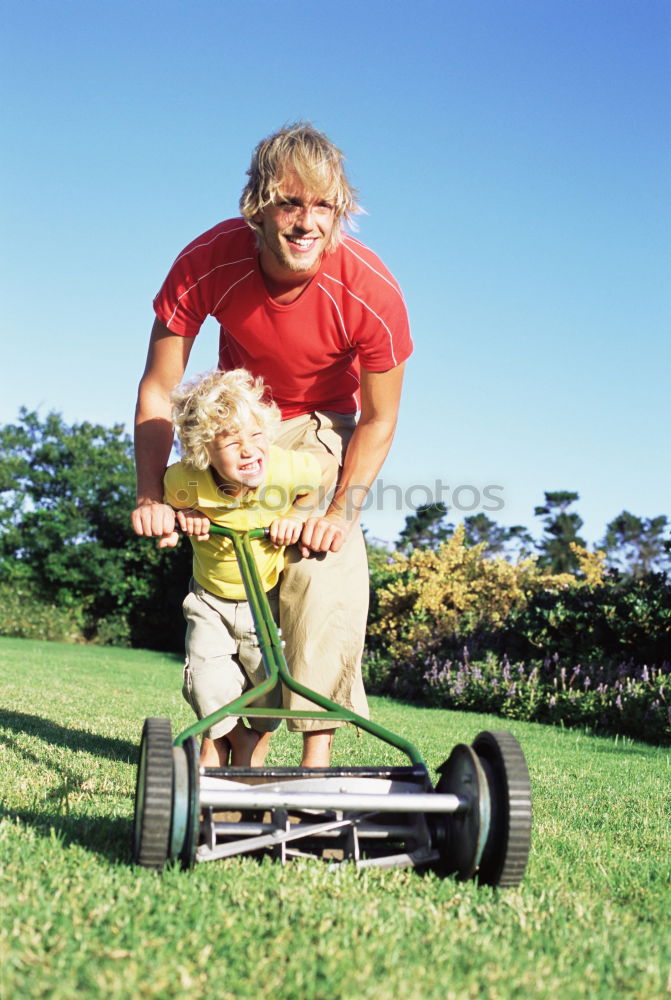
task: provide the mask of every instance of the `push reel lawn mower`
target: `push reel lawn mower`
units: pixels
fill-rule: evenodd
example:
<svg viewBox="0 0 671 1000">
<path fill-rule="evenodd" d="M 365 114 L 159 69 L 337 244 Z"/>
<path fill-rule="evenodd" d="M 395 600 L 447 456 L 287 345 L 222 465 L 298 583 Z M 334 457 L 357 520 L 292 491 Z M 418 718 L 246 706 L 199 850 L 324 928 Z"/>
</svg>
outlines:
<svg viewBox="0 0 671 1000">
<path fill-rule="evenodd" d="M 462 880 L 475 878 L 482 885 L 506 887 L 517 885 L 523 877 L 530 849 L 531 803 L 529 772 L 518 740 L 506 731 L 483 731 L 469 745 L 457 744 L 438 771 L 439 778 L 434 788 L 425 762 L 413 744 L 385 728 L 334 703 L 294 680 L 286 663 L 281 638 L 263 590 L 249 541 L 263 536 L 263 528 L 241 534 L 213 524 L 211 531 L 231 538 L 252 612 L 267 679 L 173 738 L 169 719 L 147 718 L 143 727 L 137 776 L 132 852 L 135 864 L 160 870 L 168 862 L 178 862 L 187 869 L 197 863 L 247 854 L 270 853 L 283 863 L 292 858 L 319 858 L 335 863 L 350 861 L 361 867 L 415 866 Z M 196 737 L 226 716 L 282 718 L 316 718 L 349 723 L 403 752 L 409 761 L 405 766 L 305 768 L 296 767 L 200 768 Z M 253 703 L 280 683 L 314 703 L 315 711 L 258 708 Z"/>
</svg>

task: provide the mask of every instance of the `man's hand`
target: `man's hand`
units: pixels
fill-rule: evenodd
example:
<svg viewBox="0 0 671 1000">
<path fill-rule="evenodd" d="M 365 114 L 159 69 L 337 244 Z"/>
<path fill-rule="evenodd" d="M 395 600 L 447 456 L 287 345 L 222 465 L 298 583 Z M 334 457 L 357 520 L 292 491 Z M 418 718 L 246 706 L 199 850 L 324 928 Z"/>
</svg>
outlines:
<svg viewBox="0 0 671 1000">
<path fill-rule="evenodd" d="M 303 556 L 307 558 L 311 553 L 330 552 L 338 552 L 344 543 L 351 527 L 350 523 L 334 512 L 333 514 L 308 519 L 305 523 L 300 539 L 299 548 Z"/>
<path fill-rule="evenodd" d="M 139 536 L 153 537 L 169 535 L 174 531 L 175 513 L 171 506 L 159 501 L 141 501 L 131 515 L 132 527 Z"/>
<path fill-rule="evenodd" d="M 296 543 L 300 538 L 303 527 L 303 520 L 295 517 L 285 516 L 274 520 L 269 527 L 269 536 L 272 542 L 277 546 L 284 546 Z"/>
</svg>

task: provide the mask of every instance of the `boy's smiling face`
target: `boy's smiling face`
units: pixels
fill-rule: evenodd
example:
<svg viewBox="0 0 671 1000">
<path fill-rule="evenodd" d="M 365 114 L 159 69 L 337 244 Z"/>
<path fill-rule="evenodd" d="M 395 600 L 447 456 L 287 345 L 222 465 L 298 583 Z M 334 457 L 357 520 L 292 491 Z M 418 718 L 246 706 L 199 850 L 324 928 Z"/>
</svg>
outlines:
<svg viewBox="0 0 671 1000">
<path fill-rule="evenodd" d="M 266 433 L 256 421 L 251 421 L 249 425 L 238 431 L 219 434 L 207 447 L 210 463 L 217 477 L 225 484 L 231 484 L 240 488 L 255 489 L 263 483 L 266 475 L 270 444 Z"/>
</svg>

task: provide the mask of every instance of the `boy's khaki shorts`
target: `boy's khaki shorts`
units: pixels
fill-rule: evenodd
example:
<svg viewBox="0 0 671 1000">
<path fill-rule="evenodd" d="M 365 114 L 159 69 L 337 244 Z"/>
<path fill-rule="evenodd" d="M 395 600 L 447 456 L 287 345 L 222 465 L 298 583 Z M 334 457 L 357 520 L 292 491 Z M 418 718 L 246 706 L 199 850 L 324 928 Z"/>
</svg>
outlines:
<svg viewBox="0 0 671 1000">
<path fill-rule="evenodd" d="M 187 624 L 183 695 L 200 719 L 238 698 L 249 688 L 262 682 L 266 677 L 249 604 L 245 601 L 228 600 L 215 596 L 192 580 L 190 590 L 183 603 L 183 611 Z M 225 717 L 203 734 L 213 739 L 225 736 L 237 723 L 238 717 Z M 248 720 L 251 727 L 260 732 L 273 732 L 279 725 L 281 720 L 256 718 Z M 255 702 L 255 706 L 277 708 L 281 703 L 280 691 L 276 690 Z M 273 615 L 277 620 L 278 610 L 278 587 L 267 594 Z"/>
</svg>

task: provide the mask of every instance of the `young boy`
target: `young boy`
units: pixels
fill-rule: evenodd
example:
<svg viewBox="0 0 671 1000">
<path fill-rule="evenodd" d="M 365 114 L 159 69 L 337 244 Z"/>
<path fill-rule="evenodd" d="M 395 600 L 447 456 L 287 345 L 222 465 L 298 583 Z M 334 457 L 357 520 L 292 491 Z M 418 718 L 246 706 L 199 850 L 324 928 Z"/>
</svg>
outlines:
<svg viewBox="0 0 671 1000">
<path fill-rule="evenodd" d="M 316 490 L 337 474 L 335 459 L 323 454 L 284 450 L 270 445 L 270 435 L 281 419 L 277 406 L 264 398 L 264 384 L 243 369 L 211 372 L 177 388 L 172 395 L 172 419 L 181 445 L 182 459 L 168 468 L 164 479 L 165 501 L 175 509 L 180 527 L 189 534 L 193 549 L 193 578 L 183 608 L 187 624 L 183 695 L 201 719 L 266 678 L 252 618 L 231 540 L 209 533 L 210 522 L 242 531 L 268 527 L 270 539 L 255 539 L 250 543 L 273 614 L 277 617 L 277 584 L 283 565 L 284 546 L 298 542 L 305 519 L 317 501 Z M 280 720 L 254 718 L 249 729 L 241 719 L 226 718 L 215 724 L 203 738 L 200 761 L 203 766 L 224 766 L 230 762 L 236 767 L 262 764 L 267 742 L 260 734 L 273 732 Z M 282 702 L 279 688 L 255 704 L 276 707 Z M 176 545 L 178 536 L 176 532 L 160 541 L 160 547 Z"/>
</svg>

